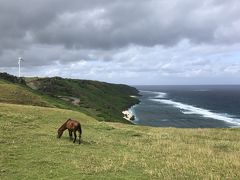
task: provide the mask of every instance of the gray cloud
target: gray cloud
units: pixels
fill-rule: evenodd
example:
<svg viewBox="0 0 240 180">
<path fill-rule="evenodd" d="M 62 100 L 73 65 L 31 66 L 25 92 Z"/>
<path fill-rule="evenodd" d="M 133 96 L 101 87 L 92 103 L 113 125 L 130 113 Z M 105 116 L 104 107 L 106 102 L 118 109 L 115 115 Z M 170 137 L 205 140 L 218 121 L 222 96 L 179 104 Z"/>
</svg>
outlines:
<svg viewBox="0 0 240 180">
<path fill-rule="evenodd" d="M 55 69 L 49 75 L 62 73 L 67 77 L 66 68 L 73 68 L 72 63 L 76 66 L 83 66 L 82 62 L 88 62 L 92 66 L 87 66 L 85 70 L 80 68 L 68 75 L 72 77 L 78 76 L 82 71 L 82 76 L 99 77 L 97 73 L 110 78 L 106 80 L 118 79 L 117 75 L 124 67 L 125 71 L 123 77 L 129 77 L 136 78 L 141 76 L 147 79 L 144 75 L 149 74 L 156 79 L 160 76 L 167 77 L 180 77 L 215 75 L 221 73 L 227 75 L 239 74 L 239 62 L 240 24 L 240 0 L 205 0 L 201 1 L 185 0 L 134 0 L 128 1 L 116 0 L 112 1 L 106 0 L 73 0 L 69 1 L 63 0 L 33 0 L 29 1 L 23 0 L 0 0 L 0 69 L 6 69 L 12 72 L 16 66 L 16 60 L 18 56 L 23 56 L 26 61 L 25 66 L 38 68 L 31 72 L 48 73 L 41 71 L 41 67 Z M 213 71 L 213 68 L 218 61 L 222 62 Z M 30 76 L 30 71 L 25 69 Z M 149 78 L 146 82 L 151 81 Z"/>
<path fill-rule="evenodd" d="M 240 2 L 236 0 L 223 1 L 213 0 L 196 1 L 188 0 L 170 0 L 159 1 L 155 0 L 147 1 L 140 0 L 124 1 L 108 1 L 104 0 L 100 1 L 94 0 L 90 1 L 74 0 L 70 2 L 62 0 L 35 0 L 31 1 L 21 0 L 0 0 L 1 45 L 1 49 L 7 48 L 8 49 L 20 48 L 28 43 L 32 43 L 62 45 L 68 48 L 94 48 L 107 49 L 122 47 L 131 44 L 135 44 L 143 46 L 166 45 L 172 45 L 183 39 L 188 39 L 196 43 L 221 42 L 225 42 L 226 37 L 231 44 L 240 40 L 236 33 L 240 28 Z"/>
<path fill-rule="evenodd" d="M 238 20 L 240 17 L 240 2 L 232 0 L 227 3 L 221 1 L 217 3 L 217 1 L 206 1 L 195 2 L 189 0 L 181 1 L 137 1 L 124 2 L 122 1 L 110 1 L 104 4 L 93 6 L 88 6 L 84 9 L 68 11 L 62 13 L 58 13 L 53 21 L 49 23 L 34 34 L 37 41 L 41 43 L 52 44 L 62 44 L 69 48 L 96 48 L 105 49 L 122 47 L 130 44 L 134 44 L 143 46 L 166 45 L 173 45 L 184 39 L 188 39 L 193 42 L 198 43 L 220 43 L 225 42 L 226 36 L 231 44 L 239 40 L 239 36 L 236 40 L 235 30 L 236 32 L 240 25 Z M 222 15 L 224 12 L 224 18 Z"/>
</svg>

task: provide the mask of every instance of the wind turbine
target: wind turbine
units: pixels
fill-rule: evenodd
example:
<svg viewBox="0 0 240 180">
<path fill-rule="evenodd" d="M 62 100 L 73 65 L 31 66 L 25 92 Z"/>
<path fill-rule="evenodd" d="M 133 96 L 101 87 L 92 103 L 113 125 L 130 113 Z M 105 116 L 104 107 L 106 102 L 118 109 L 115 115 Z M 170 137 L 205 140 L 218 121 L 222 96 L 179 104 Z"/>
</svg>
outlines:
<svg viewBox="0 0 240 180">
<path fill-rule="evenodd" d="M 21 58 L 23 57 L 19 57 L 18 59 L 19 71 L 19 79 L 21 76 L 21 61 L 25 61 Z"/>
</svg>

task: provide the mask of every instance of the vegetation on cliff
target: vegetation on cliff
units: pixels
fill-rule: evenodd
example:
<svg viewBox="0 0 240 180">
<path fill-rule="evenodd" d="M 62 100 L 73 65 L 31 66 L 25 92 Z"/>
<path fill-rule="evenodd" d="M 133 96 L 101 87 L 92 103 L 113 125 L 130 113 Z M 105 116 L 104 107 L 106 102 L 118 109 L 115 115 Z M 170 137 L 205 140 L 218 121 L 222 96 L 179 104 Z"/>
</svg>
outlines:
<svg viewBox="0 0 240 180">
<path fill-rule="evenodd" d="M 4 73 L 0 73 L 1 88 L 0 89 L 0 102 L 5 102 L 7 101 L 12 103 L 33 105 L 64 108 L 67 109 L 77 110 L 89 115 L 101 121 L 128 122 L 123 119 L 122 111 L 128 108 L 134 104 L 138 103 L 138 99 L 131 97 L 133 95 L 137 95 L 138 91 L 134 88 L 126 85 L 117 84 L 113 84 L 102 82 L 85 80 L 67 79 L 62 78 L 58 77 L 48 78 L 18 78 L 14 76 Z"/>
</svg>

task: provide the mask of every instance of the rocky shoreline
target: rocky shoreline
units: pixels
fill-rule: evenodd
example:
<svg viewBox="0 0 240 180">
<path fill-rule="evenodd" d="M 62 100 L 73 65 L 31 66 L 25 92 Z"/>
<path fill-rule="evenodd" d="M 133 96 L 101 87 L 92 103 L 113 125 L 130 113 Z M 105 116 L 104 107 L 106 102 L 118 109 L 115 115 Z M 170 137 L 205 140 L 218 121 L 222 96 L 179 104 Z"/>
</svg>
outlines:
<svg viewBox="0 0 240 180">
<path fill-rule="evenodd" d="M 135 117 L 130 111 L 126 110 L 121 112 L 123 113 L 123 118 L 127 120 L 132 122 L 133 121 L 135 120 Z"/>
</svg>

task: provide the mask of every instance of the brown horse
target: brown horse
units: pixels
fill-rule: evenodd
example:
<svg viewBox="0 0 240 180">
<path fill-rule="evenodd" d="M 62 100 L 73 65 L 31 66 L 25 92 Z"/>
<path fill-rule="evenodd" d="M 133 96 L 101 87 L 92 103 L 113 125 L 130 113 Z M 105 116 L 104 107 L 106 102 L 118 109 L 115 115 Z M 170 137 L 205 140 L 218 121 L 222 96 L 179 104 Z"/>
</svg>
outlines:
<svg viewBox="0 0 240 180">
<path fill-rule="evenodd" d="M 79 145 L 81 142 L 81 136 L 82 132 L 81 125 L 78 121 L 70 119 L 69 119 L 58 129 L 58 133 L 57 137 L 60 138 L 61 138 L 62 135 L 65 130 L 68 129 L 70 138 L 71 141 L 72 139 L 72 133 L 74 133 L 74 138 L 73 143 L 75 143 L 77 135 L 76 136 L 76 131 L 80 132 L 79 133 Z"/>
</svg>

